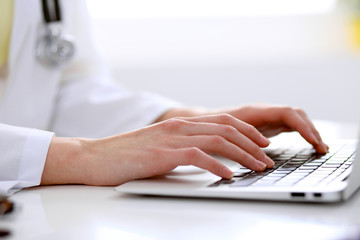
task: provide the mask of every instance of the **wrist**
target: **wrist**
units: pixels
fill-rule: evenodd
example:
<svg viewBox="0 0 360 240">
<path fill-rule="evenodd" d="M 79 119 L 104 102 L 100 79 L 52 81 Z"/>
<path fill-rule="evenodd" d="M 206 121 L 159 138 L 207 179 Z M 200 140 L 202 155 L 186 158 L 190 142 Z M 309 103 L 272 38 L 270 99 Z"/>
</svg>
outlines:
<svg viewBox="0 0 360 240">
<path fill-rule="evenodd" d="M 43 172 L 41 181 L 41 185 L 66 184 L 83 184 L 87 178 L 87 166 L 86 162 L 88 158 L 88 152 L 86 149 L 85 144 L 87 140 L 83 139 L 75 138 L 64 138 L 54 137 L 50 145 L 47 156 Z"/>
</svg>

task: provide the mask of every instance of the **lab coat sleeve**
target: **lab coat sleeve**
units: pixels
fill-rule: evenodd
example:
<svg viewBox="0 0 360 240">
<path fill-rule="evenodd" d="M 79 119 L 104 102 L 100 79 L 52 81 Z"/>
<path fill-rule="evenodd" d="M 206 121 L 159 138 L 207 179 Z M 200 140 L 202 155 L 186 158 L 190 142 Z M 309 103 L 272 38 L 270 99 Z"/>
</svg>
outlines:
<svg viewBox="0 0 360 240">
<path fill-rule="evenodd" d="M 51 130 L 55 132 L 58 136 L 69 137 L 80 137 L 99 138 L 134 130 L 145 126 L 152 123 L 162 114 L 166 111 L 180 105 L 177 103 L 159 96 L 148 93 L 134 93 L 115 83 L 104 81 L 99 81 L 95 77 L 79 78 L 72 83 L 62 87 L 57 101 Z M 104 76 L 96 76 L 99 78 Z"/>
<path fill-rule="evenodd" d="M 0 194 L 6 195 L 10 195 L 17 191 L 27 187 L 36 186 L 40 184 L 42 174 L 50 143 L 54 134 L 50 132 L 34 129 L 10 126 L 11 125 L 0 124 L 0 146 L 1 158 L 0 165 Z"/>
<path fill-rule="evenodd" d="M 134 92 L 127 89 L 112 79 L 107 68 L 95 49 L 89 28 L 89 20 L 84 1 L 64 1 L 64 5 L 67 22 L 65 22 L 66 32 L 74 36 L 77 51 L 75 59 L 72 62 L 65 70 L 63 74 L 57 99 L 51 128 L 58 136 L 71 137 L 87 137 L 96 138 L 103 137 L 133 130 L 143 127 L 150 124 L 162 114 L 170 109 L 182 105 L 177 102 L 168 99 L 154 94 L 142 92 Z M 68 9 L 67 5 L 72 5 Z"/>
</svg>

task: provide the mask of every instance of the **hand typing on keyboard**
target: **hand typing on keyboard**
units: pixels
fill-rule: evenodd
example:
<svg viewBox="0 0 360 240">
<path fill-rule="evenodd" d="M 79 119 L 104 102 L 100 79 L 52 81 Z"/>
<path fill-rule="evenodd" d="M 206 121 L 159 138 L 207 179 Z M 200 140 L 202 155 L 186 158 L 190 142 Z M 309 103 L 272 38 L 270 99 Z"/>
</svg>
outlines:
<svg viewBox="0 0 360 240">
<path fill-rule="evenodd" d="M 329 148 L 323 141 L 320 135 L 304 111 L 296 108 L 264 104 L 255 104 L 242 107 L 230 109 L 225 112 L 257 128 L 264 136 L 269 137 L 275 136 L 282 132 L 288 132 L 295 131 L 299 132 L 301 136 L 313 146 L 317 153 L 326 154 Z"/>
<path fill-rule="evenodd" d="M 319 134 L 304 112 L 298 109 L 287 107 L 267 105 L 250 105 L 231 109 L 217 110 L 172 109 L 165 113 L 152 125 L 130 132 L 101 139 L 60 138 L 55 137 L 51 143 L 42 178 L 42 184 L 80 183 L 94 185 L 117 185 L 135 179 L 150 177 L 166 173 L 181 165 L 193 165 L 207 170 L 225 179 L 231 179 L 235 174 L 217 160 L 212 154 L 220 155 L 237 162 L 248 169 L 255 171 L 268 171 L 265 169 L 274 167 L 274 161 L 267 156 L 262 149 L 270 144 L 267 138 L 283 132 L 297 131 L 311 144 L 318 153 L 326 153 L 329 149 L 323 142 Z M 285 166 L 288 171 L 295 169 L 295 160 Z M 257 174 L 249 173 L 248 184 L 254 179 L 258 178 Z"/>
</svg>

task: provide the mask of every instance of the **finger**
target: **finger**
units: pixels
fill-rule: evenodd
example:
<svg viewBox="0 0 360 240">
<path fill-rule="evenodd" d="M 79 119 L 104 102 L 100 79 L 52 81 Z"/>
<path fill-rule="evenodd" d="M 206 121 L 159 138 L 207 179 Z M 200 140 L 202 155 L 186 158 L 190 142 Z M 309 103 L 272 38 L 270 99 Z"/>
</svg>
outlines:
<svg viewBox="0 0 360 240">
<path fill-rule="evenodd" d="M 177 165 L 193 165 L 200 168 L 207 170 L 216 175 L 222 178 L 229 179 L 233 178 L 233 172 L 221 163 L 216 159 L 205 153 L 199 149 L 195 147 L 190 147 L 192 148 L 187 148 L 179 149 L 175 150 L 174 155 L 177 160 Z"/>
<path fill-rule="evenodd" d="M 255 171 L 262 171 L 266 169 L 266 167 L 271 168 L 274 166 L 274 162 L 269 158 L 268 158 L 264 152 L 260 149 L 261 153 L 269 160 L 263 161 L 259 160 L 252 155 L 248 153 L 234 144 L 219 136 L 213 135 L 215 136 L 201 136 L 181 137 L 183 138 L 181 142 L 185 143 L 184 147 L 186 148 L 194 146 L 209 154 L 216 154 L 235 161 L 248 168 Z"/>
<path fill-rule="evenodd" d="M 270 141 L 264 136 L 253 126 L 242 121 L 241 121 L 234 117 L 228 114 L 221 114 L 217 115 L 207 115 L 198 117 L 194 117 L 180 118 L 188 121 L 195 122 L 204 122 L 220 124 L 228 125 L 232 126 L 247 137 L 257 144 L 258 146 L 263 147 L 267 147 L 270 143 Z"/>
<path fill-rule="evenodd" d="M 282 115 L 283 121 L 293 129 L 299 132 L 300 135 L 307 141 L 311 144 L 312 144 L 316 151 L 323 154 L 323 150 L 318 146 L 320 146 L 320 142 L 317 138 L 310 125 L 303 118 L 298 112 L 294 111 L 288 112 L 290 111 L 284 111 Z"/>
<path fill-rule="evenodd" d="M 306 113 L 300 109 L 296 111 L 298 112 L 298 113 L 310 127 L 319 144 L 318 143 L 317 147 L 319 150 L 318 152 L 324 153 L 328 152 L 329 148 L 323 141 L 319 133 L 312 122 L 308 117 Z"/>
<path fill-rule="evenodd" d="M 189 138 L 181 140 L 175 142 L 182 144 L 175 147 L 184 147 L 183 143 L 187 147 L 193 146 L 200 147 L 207 150 L 213 153 L 220 153 L 211 151 L 217 150 L 224 145 L 231 143 L 232 147 L 245 151 L 256 159 L 266 164 L 267 168 L 272 168 L 274 166 L 274 162 L 264 153 L 260 147 L 232 126 L 213 123 L 195 123 L 189 122 L 182 128 L 184 135 L 196 136 L 200 136 L 197 138 Z M 223 151 L 226 149 L 228 151 L 234 151 L 234 149 L 224 148 Z M 227 153 L 222 152 L 222 156 L 223 155 Z"/>
</svg>

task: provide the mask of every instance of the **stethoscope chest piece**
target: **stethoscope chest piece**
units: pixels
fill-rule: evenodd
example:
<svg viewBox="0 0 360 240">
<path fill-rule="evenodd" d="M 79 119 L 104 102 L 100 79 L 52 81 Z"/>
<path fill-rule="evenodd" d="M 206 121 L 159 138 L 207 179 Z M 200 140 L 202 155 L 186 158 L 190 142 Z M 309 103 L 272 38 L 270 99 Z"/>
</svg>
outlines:
<svg viewBox="0 0 360 240">
<path fill-rule="evenodd" d="M 75 53 L 75 47 L 71 36 L 62 34 L 62 30 L 60 8 L 57 0 L 42 0 L 43 8 L 44 19 L 46 24 L 45 33 L 42 37 L 38 39 L 36 49 L 36 56 L 39 61 L 45 66 L 50 68 L 54 68 L 59 67 L 67 63 L 74 57 Z"/>
<path fill-rule="evenodd" d="M 61 66 L 70 61 L 73 57 L 75 53 L 75 47 L 71 36 L 62 36 L 60 30 L 62 29 L 56 25 L 48 24 L 46 31 L 47 31 L 45 35 L 38 40 L 36 48 L 36 56 L 39 61 L 44 65 L 48 67 L 53 67 L 53 68 Z"/>
</svg>

